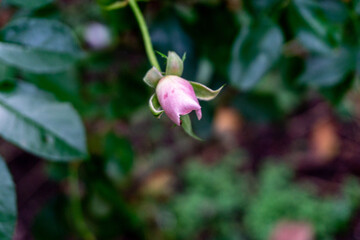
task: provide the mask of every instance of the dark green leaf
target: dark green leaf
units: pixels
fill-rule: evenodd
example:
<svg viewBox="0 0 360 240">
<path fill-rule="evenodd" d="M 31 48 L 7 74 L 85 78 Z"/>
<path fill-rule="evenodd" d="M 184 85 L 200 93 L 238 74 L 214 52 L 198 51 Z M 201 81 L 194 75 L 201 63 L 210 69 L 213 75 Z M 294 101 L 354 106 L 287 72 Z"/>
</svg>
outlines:
<svg viewBox="0 0 360 240">
<path fill-rule="evenodd" d="M 359 16 L 360 14 L 360 0 L 356 0 L 354 1 L 355 7 L 355 11 Z"/>
<path fill-rule="evenodd" d="M 66 69 L 72 66 L 78 59 L 82 57 L 82 52 L 73 34 L 69 28 L 56 20 L 21 18 L 11 23 L 0 32 L 2 41 L 0 44 L 0 59 L 6 63 L 29 71 L 41 73 L 48 72 L 58 72 Z"/>
<path fill-rule="evenodd" d="M 314 53 L 327 54 L 331 53 L 332 50 L 330 46 L 324 41 L 316 35 L 309 31 L 300 31 L 297 36 L 301 44 L 308 50 Z"/>
<path fill-rule="evenodd" d="M 259 23 L 251 27 L 244 25 L 233 47 L 233 55 L 230 67 L 230 78 L 233 85 L 243 90 L 249 90 L 267 73 L 276 62 L 280 55 L 282 50 L 283 36 L 279 27 L 268 21 L 264 20 Z"/>
<path fill-rule="evenodd" d="M 306 64 L 306 68 L 304 73 L 300 77 L 299 81 L 302 83 L 306 83 L 314 86 L 318 86 L 327 87 L 335 85 L 341 81 L 342 81 L 349 71 L 355 69 L 355 58 L 347 49 L 341 49 L 336 52 L 330 55 L 315 56 L 309 59 Z"/>
<path fill-rule="evenodd" d="M 77 105 L 81 99 L 79 96 L 79 91 L 80 87 L 79 85 L 79 81 L 76 70 L 71 68 L 66 71 L 52 74 L 40 74 L 25 72 L 22 73 L 22 78 L 25 80 L 30 82 L 34 84 L 39 88 L 55 95 L 58 100 L 65 101 L 69 101 Z"/>
<path fill-rule="evenodd" d="M 17 213 L 16 208 L 16 202 L 15 187 L 13 181 L 4 161 L 0 155 L 0 180 L 1 178 L 0 185 L 0 239 L 5 240 L 9 240 L 13 239 L 13 234 L 15 227 Z"/>
<path fill-rule="evenodd" d="M 309 27 L 320 36 L 323 37 L 327 36 L 328 27 L 326 24 L 325 20 L 323 15 L 321 15 L 321 6 L 319 2 L 318 1 L 310 0 L 296 0 L 292 1 L 294 11 L 296 12 L 305 24 Z"/>
<path fill-rule="evenodd" d="M 81 120 L 76 112 L 70 104 L 57 102 L 53 97 L 39 90 L 31 84 L 19 82 L 12 92 L 0 92 L 0 134 L 3 138 L 28 151 L 39 156 L 52 160 L 59 161 L 69 161 L 87 157 L 85 134 Z"/>
<path fill-rule="evenodd" d="M 54 1 L 52 0 L 7 0 L 4 2 L 11 4 L 21 7 L 26 8 L 37 8 L 43 6 L 52 2 Z"/>
<path fill-rule="evenodd" d="M 279 5 L 284 1 L 278 0 L 255 0 L 251 1 L 252 4 L 256 10 L 261 11 L 272 10 L 275 6 Z"/>
</svg>

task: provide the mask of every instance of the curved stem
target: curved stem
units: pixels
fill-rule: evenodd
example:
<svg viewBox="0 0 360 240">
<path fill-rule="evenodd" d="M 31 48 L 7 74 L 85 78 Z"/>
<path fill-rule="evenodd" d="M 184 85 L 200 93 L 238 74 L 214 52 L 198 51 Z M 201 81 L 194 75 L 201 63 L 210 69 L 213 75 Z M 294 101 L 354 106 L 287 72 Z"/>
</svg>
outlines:
<svg viewBox="0 0 360 240">
<path fill-rule="evenodd" d="M 143 38 L 146 51 L 150 63 L 160 71 L 161 71 L 161 69 L 156 57 L 151 41 L 151 40 L 147 26 L 144 18 L 140 10 L 136 1 L 137 0 L 129 0 L 129 4 L 136 18 L 140 28 Z"/>
<path fill-rule="evenodd" d="M 70 174 L 69 178 L 70 192 L 70 205 L 72 213 L 73 221 L 75 227 L 78 234 L 80 234 L 82 239 L 87 240 L 94 240 L 96 239 L 92 232 L 89 229 L 85 221 L 82 211 L 80 193 L 80 188 L 79 184 L 78 173 L 79 163 L 75 162 L 70 164 Z"/>
</svg>

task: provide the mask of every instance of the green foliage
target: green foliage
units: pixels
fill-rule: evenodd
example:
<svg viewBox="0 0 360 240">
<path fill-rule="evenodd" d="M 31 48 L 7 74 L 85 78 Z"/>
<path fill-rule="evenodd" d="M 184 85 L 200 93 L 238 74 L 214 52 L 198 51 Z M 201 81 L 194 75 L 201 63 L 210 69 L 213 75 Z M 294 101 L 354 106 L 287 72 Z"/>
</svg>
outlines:
<svg viewBox="0 0 360 240">
<path fill-rule="evenodd" d="M 32 9 L 41 7 L 54 1 L 52 0 L 25 0 L 27 1 L 19 0 L 5 0 L 6 3 L 12 4 L 20 7 Z"/>
<path fill-rule="evenodd" d="M 0 157 L 0 180 L 1 178 L 0 185 L 0 239 L 9 240 L 14 239 L 12 237 L 15 227 L 17 213 L 16 208 L 16 204 L 15 187 L 13 181 L 9 172 L 6 166 L 6 164 L 2 157 Z"/>
<path fill-rule="evenodd" d="M 258 82 L 276 63 L 281 54 L 283 42 L 283 38 L 281 29 L 269 20 L 265 19 L 261 19 L 260 21 L 255 23 L 250 27 L 247 19 L 243 19 L 242 29 L 234 44 L 232 56 L 232 61 L 230 67 L 230 78 L 233 85 L 243 90 L 248 90 L 254 87 Z"/>
<path fill-rule="evenodd" d="M 245 159 L 243 153 L 235 152 L 215 163 L 207 164 L 191 160 L 187 163 L 183 171 L 184 188 L 181 194 L 179 194 L 169 203 L 169 211 L 174 214 L 176 220 L 174 224 L 167 227 L 169 232 L 174 235 L 176 239 L 198 239 L 206 233 L 210 239 L 251 239 L 262 240 L 269 239 L 269 235 L 279 221 L 303 221 L 312 224 L 316 235 L 316 239 L 323 240 L 332 239 L 346 227 L 360 203 L 359 184 L 356 179 L 348 179 L 343 185 L 342 195 L 322 197 L 318 196 L 311 185 L 301 185 L 293 182 L 293 173 L 287 165 L 280 165 L 269 162 L 262 168 L 258 181 L 240 171 L 242 163 Z"/>
<path fill-rule="evenodd" d="M 171 205 L 177 219 L 175 229 L 177 236 L 181 239 L 195 239 L 205 231 L 212 230 L 212 239 L 239 239 L 241 232 L 238 221 L 241 211 L 245 205 L 248 192 L 246 185 L 245 178 L 238 175 L 237 170 L 244 158 L 243 153 L 233 153 L 216 163 L 207 165 L 201 163 L 197 160 L 188 162 L 184 170 L 184 174 L 185 188 L 184 192 L 176 197 Z"/>
<path fill-rule="evenodd" d="M 0 60 L 7 64 L 26 70 L 39 73 L 59 72 L 67 69 L 73 65 L 82 55 L 81 50 L 70 29 L 63 24 L 55 20 L 47 19 L 20 18 L 7 25 L 0 33 L 0 38 L 2 41 L 0 44 Z"/>
<path fill-rule="evenodd" d="M 113 180 L 116 183 L 121 182 L 124 176 L 126 176 L 132 168 L 133 165 L 134 155 L 131 144 L 127 139 L 119 137 L 113 134 L 109 134 L 106 138 L 104 144 L 105 153 L 104 154 L 107 159 L 105 165 L 105 170 L 109 178 Z"/>
<path fill-rule="evenodd" d="M 0 135 L 5 139 L 13 143 L 30 152 L 48 159 L 58 161 L 69 161 L 79 159 L 86 157 L 87 153 L 85 134 L 80 118 L 71 105 L 58 102 L 48 93 L 41 91 L 31 84 L 23 82 L 13 82 L 10 88 L 0 88 L 0 110 L 1 120 Z"/>
<path fill-rule="evenodd" d="M 313 192 L 301 187 L 295 185 L 291 183 L 292 173 L 288 167 L 284 166 L 272 166 L 270 163 L 265 166 L 260 175 L 260 180 L 257 192 L 253 197 L 248 210 L 245 216 L 245 223 L 249 230 L 252 237 L 259 240 L 267 239 L 275 224 L 282 220 L 296 220 L 308 222 L 312 224 L 316 233 L 316 239 L 333 239 L 333 236 L 344 228 L 348 223 L 354 210 L 359 204 L 358 198 L 359 194 L 357 190 L 359 186 L 358 182 L 348 181 L 345 187 L 344 197 L 321 198 L 317 196 Z"/>
<path fill-rule="evenodd" d="M 52 161 L 48 166 L 48 173 L 54 180 L 66 183 L 69 173 L 67 162 L 89 158 L 79 169 L 81 200 L 84 222 L 75 223 L 69 197 L 72 193 L 63 193 L 42 210 L 34 229 L 36 239 L 48 239 L 83 238 L 74 225 L 88 224 L 98 239 L 112 239 L 116 238 L 145 239 L 146 232 L 158 227 L 158 232 L 152 239 L 203 239 L 266 239 L 278 220 L 284 219 L 308 221 L 313 225 L 319 240 L 330 240 L 348 224 L 354 210 L 358 205 L 357 183 L 349 182 L 343 185 L 343 196 L 320 197 L 312 191 L 293 182 L 292 173 L 287 167 L 265 165 L 258 180 L 241 169 L 243 154 L 236 153 L 214 163 L 191 162 L 181 171 L 184 183 L 174 190 L 180 192 L 154 203 L 142 197 L 140 189 L 144 177 L 142 169 L 153 162 L 152 156 L 159 152 L 164 161 L 178 170 L 182 155 L 176 153 L 176 144 L 192 144 L 167 134 L 176 130 L 161 127 L 161 123 L 149 126 L 148 114 L 145 109 L 150 93 L 141 80 L 149 67 L 136 21 L 128 7 L 107 12 L 103 7 L 117 2 L 110 0 L 85 1 L 21 0 L 3 0 L 1 4 L 0 57 L 0 136 L 24 150 Z M 263 0 L 245 1 L 198 0 L 180 1 L 151 1 L 140 4 L 150 28 L 153 45 L 161 52 L 175 51 L 180 55 L 187 53 L 184 65 L 184 78 L 205 84 L 214 90 L 228 83 L 217 103 L 202 103 L 203 120 L 194 124 L 188 117 L 182 119 L 185 130 L 192 134 L 191 124 L 203 136 L 210 137 L 214 113 L 219 106 L 234 106 L 247 121 L 262 122 L 278 120 L 289 114 L 316 90 L 333 104 L 343 105 L 345 96 L 355 88 L 360 70 L 360 1 L 316 0 Z M 14 185 L 2 159 L 0 159 L 0 239 L 11 239 L 16 217 Z M 149 212 L 153 218 L 140 221 L 136 207 L 152 204 L 166 208 L 176 219 L 175 223 L 170 221 L 157 227 L 157 213 Z M 101 23 L 110 33 L 110 44 L 101 49 L 92 48 L 87 35 L 88 25 L 93 22 Z M 204 100 L 218 94 L 193 83 L 196 91 Z M 162 114 L 154 97 L 152 103 L 155 114 Z M 176 155 L 176 165 L 167 161 L 171 154 Z M 134 132 L 133 123 L 143 122 Z M 83 125 L 81 118 L 87 123 L 87 135 Z M 89 137 L 89 157 L 85 136 Z M 146 164 L 141 165 L 139 159 L 147 159 Z M 67 102 L 73 103 L 79 113 Z M 155 135 L 156 141 L 148 140 Z"/>
</svg>

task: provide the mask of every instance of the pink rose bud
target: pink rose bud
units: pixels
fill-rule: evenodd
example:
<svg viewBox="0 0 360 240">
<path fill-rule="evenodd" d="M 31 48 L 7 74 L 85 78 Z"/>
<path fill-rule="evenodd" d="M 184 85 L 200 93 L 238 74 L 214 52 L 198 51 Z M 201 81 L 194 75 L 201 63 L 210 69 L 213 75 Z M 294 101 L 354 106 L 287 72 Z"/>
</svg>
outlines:
<svg viewBox="0 0 360 240">
<path fill-rule="evenodd" d="M 159 102 L 162 108 L 165 112 L 168 117 L 175 123 L 180 126 L 181 122 L 180 120 L 180 116 L 188 114 L 194 110 L 196 111 L 197 118 L 200 120 L 202 116 L 201 107 L 197 98 L 193 87 L 190 82 L 180 77 L 173 75 L 169 75 L 162 78 L 158 83 L 156 87 L 156 94 Z"/>
<path fill-rule="evenodd" d="M 167 65 L 165 75 L 154 67 L 149 70 L 143 79 L 145 83 L 151 87 L 156 88 L 156 93 L 152 95 L 149 101 L 149 107 L 153 115 L 160 118 L 164 112 L 175 123 L 179 126 L 181 125 L 186 132 L 195 139 L 199 139 L 192 130 L 191 121 L 188 114 L 194 110 L 195 110 L 198 119 L 200 120 L 202 116 L 201 107 L 198 100 L 209 101 L 215 98 L 219 94 L 223 87 L 222 87 L 217 90 L 213 90 L 199 83 L 185 80 L 181 76 L 183 72 L 183 61 L 186 57 L 185 53 L 182 60 L 175 52 L 169 52 L 167 57 Z"/>
</svg>

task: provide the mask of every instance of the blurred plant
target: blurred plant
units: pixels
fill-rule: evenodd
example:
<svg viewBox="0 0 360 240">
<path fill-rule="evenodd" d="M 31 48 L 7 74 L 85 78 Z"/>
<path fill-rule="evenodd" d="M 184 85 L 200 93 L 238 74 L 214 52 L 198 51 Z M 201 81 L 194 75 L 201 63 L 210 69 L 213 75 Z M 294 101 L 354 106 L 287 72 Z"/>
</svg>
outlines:
<svg viewBox="0 0 360 240">
<path fill-rule="evenodd" d="M 234 152 L 215 163 L 203 164 L 198 159 L 189 161 L 183 169 L 184 187 L 184 191 L 175 197 L 170 204 L 172 211 L 176 218 L 174 226 L 168 226 L 176 235 L 176 239 L 201 239 L 201 236 L 206 236 L 206 239 L 242 239 L 241 214 L 246 206 L 249 192 L 248 183 L 248 179 L 246 175 L 240 175 L 238 171 L 241 166 L 245 161 L 246 156 L 241 152 Z"/>
<path fill-rule="evenodd" d="M 314 228 L 316 235 L 316 239 L 323 240 L 334 239 L 335 234 L 340 232 L 346 227 L 353 216 L 354 210 L 358 208 L 360 203 L 359 184 L 355 179 L 348 179 L 343 186 L 343 196 L 327 197 L 319 197 L 311 191 L 296 185 L 291 182 L 293 175 L 289 167 L 282 165 L 275 165 L 269 163 L 261 170 L 257 193 L 250 198 L 248 209 L 245 214 L 244 221 L 252 238 L 259 240 L 264 240 L 269 238 L 271 232 L 278 222 L 286 220 L 302 221 L 310 223 Z"/>
<path fill-rule="evenodd" d="M 161 126 L 152 126 L 145 110 L 148 92 L 140 80 L 148 69 L 138 35 L 134 34 L 137 23 L 131 20 L 131 11 L 118 11 L 121 7 L 130 6 L 140 26 L 147 55 L 157 77 L 167 83 L 191 86 L 198 99 L 204 89 L 213 96 L 218 93 L 196 83 L 183 79 L 193 79 L 216 90 L 227 81 L 230 87 L 221 100 L 221 106 L 236 107 L 245 120 L 261 122 L 280 119 L 290 113 L 306 98 L 312 97 L 315 89 L 336 107 L 345 107 L 347 93 L 355 89 L 360 69 L 359 61 L 360 32 L 359 27 L 360 1 L 314 0 L 256 0 L 252 1 L 230 0 L 202 0 L 150 1 L 144 10 L 150 32 L 136 0 L 59 1 L 47 0 L 2 0 L 0 14 L 0 136 L 5 140 L 39 157 L 49 160 L 50 176 L 61 183 L 61 196 L 51 201 L 39 216 L 35 229 L 36 239 L 94 238 L 113 239 L 120 235 L 132 239 L 143 239 L 146 228 L 133 209 L 142 200 L 137 194 L 138 179 L 133 176 L 134 156 L 151 160 L 146 151 L 171 150 L 170 144 L 178 140 L 166 131 L 157 131 Z M 351 216 L 351 212 L 358 204 L 352 197 L 357 195 L 355 184 L 344 185 L 346 195 L 338 200 L 333 197 L 324 199 L 291 183 L 286 170 L 269 170 L 270 166 L 265 167 L 264 172 L 274 172 L 269 179 L 260 181 L 257 193 L 248 192 L 246 185 L 253 186 L 256 181 L 236 171 L 237 163 L 230 162 L 211 166 L 198 163 L 186 170 L 191 176 L 185 172 L 185 191 L 170 200 L 173 212 L 179 219 L 171 234 L 179 238 L 211 236 L 228 239 L 239 238 L 244 234 L 257 239 L 266 239 L 273 226 L 283 218 L 308 221 L 313 225 L 319 239 L 331 238 Z M 8 240 L 12 238 L 17 217 L 15 188 L 4 160 L 0 156 L 0 239 Z M 213 112 L 220 105 L 215 101 L 201 103 L 202 122 L 195 121 L 193 126 L 200 136 L 210 137 Z M 163 73 L 152 44 L 161 52 L 170 52 L 167 63 L 170 72 Z M 161 113 L 166 108 L 156 93 L 150 102 L 155 110 Z M 131 130 L 129 126 L 141 117 L 145 131 Z M 182 120 L 182 125 L 191 135 L 190 120 L 187 114 Z M 192 99 L 191 110 L 199 110 L 197 99 L 186 94 L 186 99 Z M 185 63 L 175 53 L 188 53 Z M 74 162 L 88 158 L 92 160 L 80 165 Z M 243 227 L 242 215 L 245 215 L 246 228 Z M 180 68 L 186 70 L 180 80 Z M 156 141 L 149 140 L 151 134 L 157 137 Z M 87 139 L 82 121 L 87 125 Z M 132 143 L 138 148 L 134 155 Z M 83 34 L 79 41 L 76 36 Z M 167 159 L 168 153 L 161 157 Z"/>
</svg>

